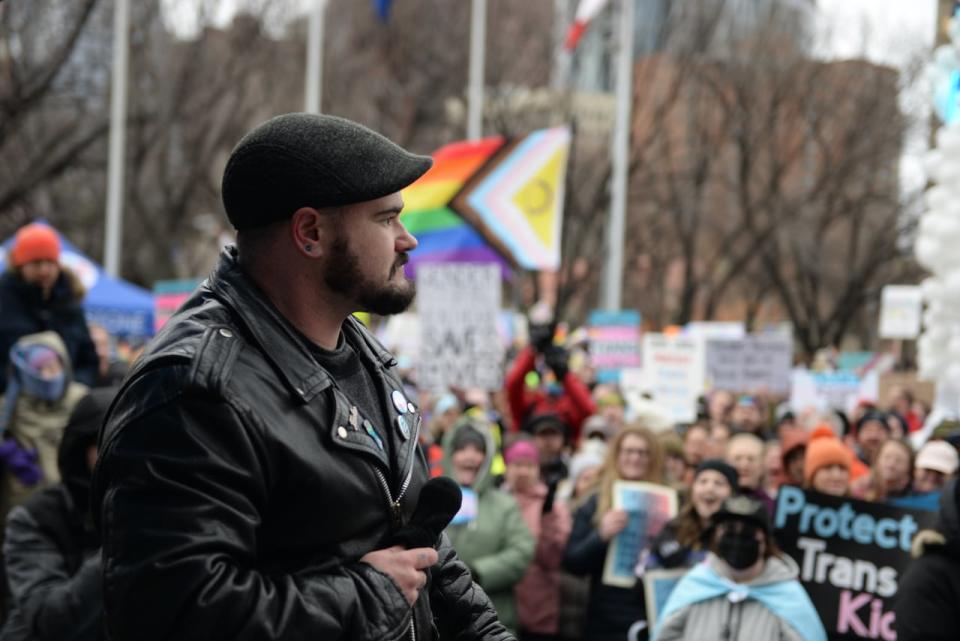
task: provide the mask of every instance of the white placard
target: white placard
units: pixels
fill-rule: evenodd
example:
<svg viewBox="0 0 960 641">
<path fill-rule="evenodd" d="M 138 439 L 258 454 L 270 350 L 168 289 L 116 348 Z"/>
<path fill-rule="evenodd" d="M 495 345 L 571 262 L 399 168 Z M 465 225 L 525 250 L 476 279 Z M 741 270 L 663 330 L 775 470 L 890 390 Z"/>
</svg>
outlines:
<svg viewBox="0 0 960 641">
<path fill-rule="evenodd" d="M 685 334 L 706 339 L 711 339 L 715 338 L 724 339 L 739 339 L 744 337 L 747 333 L 744 323 L 739 321 L 695 321 L 688 323 L 685 327 Z"/>
<path fill-rule="evenodd" d="M 652 396 L 653 400 L 668 413 L 676 423 L 690 423 L 696 420 L 698 397 L 704 392 L 704 354 L 703 341 L 698 338 L 680 335 L 672 336 L 656 333 L 646 333 L 643 338 L 643 349 L 645 388 Z"/>
<path fill-rule="evenodd" d="M 791 337 L 777 334 L 747 335 L 740 339 L 707 339 L 705 350 L 705 361 L 707 388 L 749 393 L 766 392 L 788 395 L 790 388 L 791 371 L 793 364 L 793 345 Z"/>
<path fill-rule="evenodd" d="M 921 326 L 922 312 L 922 291 L 920 286 L 887 285 L 882 289 L 881 308 L 879 326 L 879 337 L 886 339 L 915 339 L 919 334 Z"/>
<path fill-rule="evenodd" d="M 476 264 L 424 264 L 417 268 L 417 303 L 420 320 L 420 357 L 418 361 L 418 384 L 422 389 L 437 390 L 454 387 L 496 390 L 502 386 L 502 367 L 503 351 L 498 329 L 498 320 L 501 310 L 501 288 L 500 271 L 498 265 Z"/>
</svg>

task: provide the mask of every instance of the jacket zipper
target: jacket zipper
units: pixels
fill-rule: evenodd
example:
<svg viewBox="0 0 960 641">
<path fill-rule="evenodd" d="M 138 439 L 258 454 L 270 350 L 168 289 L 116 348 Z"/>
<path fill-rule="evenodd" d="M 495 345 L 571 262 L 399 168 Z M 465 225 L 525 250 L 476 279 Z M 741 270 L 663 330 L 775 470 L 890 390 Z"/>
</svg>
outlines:
<svg viewBox="0 0 960 641">
<path fill-rule="evenodd" d="M 401 501 L 409 487 L 412 477 L 413 466 L 416 459 L 416 452 L 414 448 L 418 447 L 420 426 L 422 421 L 418 419 L 411 440 L 412 448 L 407 473 L 396 498 L 393 496 L 386 478 L 380 468 L 374 465 L 373 470 L 388 502 L 395 528 L 402 527 Z M 415 612 L 412 611 L 409 629 L 411 641 L 417 641 L 415 625 Z"/>
<path fill-rule="evenodd" d="M 411 440 L 413 450 L 410 452 L 408 469 L 404 480 L 400 488 L 398 495 L 394 498 L 390 489 L 387 481 L 382 471 L 375 465 L 373 469 L 388 502 L 395 527 L 400 527 L 402 524 L 401 507 L 400 502 L 408 489 L 412 478 L 412 470 L 416 457 L 415 449 L 418 445 L 419 433 L 422 421 L 418 420 L 413 434 Z"/>
</svg>

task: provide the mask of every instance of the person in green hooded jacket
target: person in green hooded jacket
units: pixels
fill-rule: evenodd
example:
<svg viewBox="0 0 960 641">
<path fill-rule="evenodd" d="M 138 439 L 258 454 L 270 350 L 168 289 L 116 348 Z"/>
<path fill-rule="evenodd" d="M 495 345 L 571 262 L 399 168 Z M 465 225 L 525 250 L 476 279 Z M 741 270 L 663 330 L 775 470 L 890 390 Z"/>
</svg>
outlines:
<svg viewBox="0 0 960 641">
<path fill-rule="evenodd" d="M 478 416 L 469 416 L 460 420 L 444 435 L 444 473 L 459 483 L 464 493 L 463 506 L 446 531 L 459 557 L 470 569 L 476 582 L 486 591 L 497 611 L 502 624 L 512 631 L 516 630 L 516 608 L 513 589 L 524 575 L 534 556 L 535 542 L 521 515 L 518 504 L 512 496 L 494 487 L 490 466 L 495 450 L 492 434 L 486 420 Z"/>
</svg>

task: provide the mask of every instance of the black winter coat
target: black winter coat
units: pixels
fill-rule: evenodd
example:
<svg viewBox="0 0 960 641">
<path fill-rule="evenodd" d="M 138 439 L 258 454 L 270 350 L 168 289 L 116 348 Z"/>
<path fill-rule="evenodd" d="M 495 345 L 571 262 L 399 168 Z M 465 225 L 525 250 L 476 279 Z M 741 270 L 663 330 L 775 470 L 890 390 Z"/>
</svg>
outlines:
<svg viewBox="0 0 960 641">
<path fill-rule="evenodd" d="M 116 388 L 99 388 L 82 398 L 72 413 L 58 449 L 58 462 L 62 483 L 39 491 L 9 513 L 5 531 L 4 556 L 7 581 L 10 592 L 10 612 L 0 635 L 0 641 L 97 641 L 102 639 L 101 555 L 99 541 L 92 530 L 89 509 L 90 474 L 87 449 L 96 442 L 98 429 L 116 392 Z"/>
<path fill-rule="evenodd" d="M 350 401 L 308 351 L 304 340 L 240 270 L 234 248 L 226 249 L 215 272 L 164 327 L 130 373 L 104 425 L 92 490 L 94 505 L 99 504 L 104 556 L 104 595 L 108 633 L 113 641 L 423 640 L 441 638 L 505 640 L 512 638 L 498 621 L 491 604 L 443 536 L 436 565 L 412 612 L 393 580 L 358 559 L 372 550 L 389 547 L 392 534 L 410 517 L 428 473 L 414 430 L 404 441 L 397 437 L 394 461 L 363 430 L 350 427 Z M 343 324 L 344 337 L 374 370 L 386 398 L 401 387 L 393 358 L 352 317 Z M 388 401 L 391 422 L 376 429 L 394 429 L 398 409 Z M 407 415 L 419 431 L 419 411 Z"/>
<path fill-rule="evenodd" d="M 603 584 L 602 578 L 608 543 L 602 539 L 593 521 L 599 498 L 594 494 L 576 511 L 563 562 L 564 569 L 574 574 L 590 576 L 590 589 L 583 636 L 586 641 L 626 641 L 631 626 L 646 619 L 645 606 L 642 584 L 639 579 L 635 588 L 625 588 Z M 638 638 L 647 639 L 647 632 L 642 632 Z"/>
<path fill-rule="evenodd" d="M 59 484 L 44 489 L 33 495 L 24 505 L 14 508 L 8 516 L 4 549 L 7 578 L 10 591 L 11 611 L 0 635 L 0 641 L 96 641 L 101 638 L 102 601 L 100 587 L 100 553 L 96 546 L 86 545 L 90 540 L 83 528 L 83 512 L 76 509 L 65 487 Z"/>
<path fill-rule="evenodd" d="M 927 530 L 919 533 L 914 541 L 915 552 L 919 553 L 919 558 L 914 558 L 901 578 L 894 601 L 895 623 L 898 641 L 956 641 L 960 632 L 960 552 L 960 515 L 958 511 L 960 483 L 955 479 L 945 488 L 941 498 L 937 532 Z"/>
<path fill-rule="evenodd" d="M 61 267 L 61 273 L 48 299 L 44 301 L 40 287 L 25 282 L 17 273 L 8 270 L 0 278 L 0 370 L 0 395 L 5 388 L 10 349 L 22 336 L 49 330 L 55 331 L 63 340 L 70 358 L 74 380 L 89 386 L 95 385 L 99 362 L 95 347 L 90 336 L 81 303 L 76 294 L 73 275 Z"/>
</svg>

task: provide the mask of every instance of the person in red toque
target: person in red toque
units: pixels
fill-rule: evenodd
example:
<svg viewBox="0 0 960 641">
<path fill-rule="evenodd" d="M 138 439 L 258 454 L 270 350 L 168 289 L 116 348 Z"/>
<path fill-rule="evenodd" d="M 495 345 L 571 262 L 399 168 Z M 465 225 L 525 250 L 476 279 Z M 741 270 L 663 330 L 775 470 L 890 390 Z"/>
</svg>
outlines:
<svg viewBox="0 0 960 641">
<path fill-rule="evenodd" d="M 40 223 L 23 226 L 16 234 L 12 248 L 7 257 L 7 269 L 0 280 L 0 390 L 6 387 L 10 350 L 20 337 L 49 330 L 55 332 L 63 339 L 73 370 L 73 379 L 88 386 L 94 384 L 99 364 L 95 346 L 91 338 L 81 304 L 85 291 L 79 280 L 71 271 L 60 264 L 60 240 L 53 228 Z"/>
</svg>

